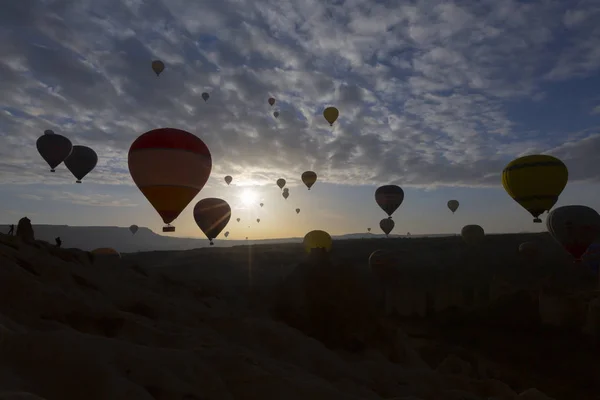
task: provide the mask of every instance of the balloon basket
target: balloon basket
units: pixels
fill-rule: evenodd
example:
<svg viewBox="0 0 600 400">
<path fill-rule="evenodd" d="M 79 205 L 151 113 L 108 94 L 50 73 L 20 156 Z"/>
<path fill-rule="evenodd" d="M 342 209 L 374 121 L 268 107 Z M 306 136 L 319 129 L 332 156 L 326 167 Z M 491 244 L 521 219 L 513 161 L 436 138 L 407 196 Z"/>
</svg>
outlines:
<svg viewBox="0 0 600 400">
<path fill-rule="evenodd" d="M 83 182 L 80 180 L 78 180 L 75 182 L 80 184 Z"/>
<path fill-rule="evenodd" d="M 52 169 L 49 171 L 54 173 L 55 171 L 55 169 Z"/>
<path fill-rule="evenodd" d="M 173 226 L 166 226 L 162 228 L 162 231 L 165 232 L 175 232 L 175 227 Z"/>
</svg>

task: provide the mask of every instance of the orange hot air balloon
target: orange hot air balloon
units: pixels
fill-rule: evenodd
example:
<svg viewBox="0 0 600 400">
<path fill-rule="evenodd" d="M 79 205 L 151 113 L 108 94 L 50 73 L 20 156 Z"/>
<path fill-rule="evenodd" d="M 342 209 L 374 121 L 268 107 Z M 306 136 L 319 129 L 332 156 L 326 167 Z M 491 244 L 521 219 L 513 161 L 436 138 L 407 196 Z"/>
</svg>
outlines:
<svg viewBox="0 0 600 400">
<path fill-rule="evenodd" d="M 268 102 L 272 107 L 275 103 L 275 99 L 271 97 L 271 98 L 268 99 Z"/>
<path fill-rule="evenodd" d="M 190 133 L 182 130 L 171 128 L 161 128 L 152 130 L 141 135 L 131 145 L 128 156 L 128 162 L 129 170 L 133 180 L 140 190 L 160 215 L 167 226 L 163 228 L 163 232 L 173 232 L 175 228 L 168 225 L 178 217 L 183 210 L 203 188 L 209 178 L 212 167 L 212 159 L 210 151 L 202 140 Z"/>
</svg>

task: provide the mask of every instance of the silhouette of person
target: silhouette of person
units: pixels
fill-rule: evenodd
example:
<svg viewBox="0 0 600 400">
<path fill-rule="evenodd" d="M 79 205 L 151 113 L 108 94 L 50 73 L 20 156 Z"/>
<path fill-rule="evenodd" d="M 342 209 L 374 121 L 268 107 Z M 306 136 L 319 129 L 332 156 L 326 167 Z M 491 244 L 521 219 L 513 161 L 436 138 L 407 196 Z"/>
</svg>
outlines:
<svg viewBox="0 0 600 400">
<path fill-rule="evenodd" d="M 57 247 L 61 247 L 62 243 L 61 239 L 59 238 L 61 237 L 56 237 L 58 238 L 55 238 L 56 245 Z"/>
<path fill-rule="evenodd" d="M 15 225 L 13 224 L 11 224 L 8 232 L 8 235 L 14 235 L 14 231 Z"/>
</svg>

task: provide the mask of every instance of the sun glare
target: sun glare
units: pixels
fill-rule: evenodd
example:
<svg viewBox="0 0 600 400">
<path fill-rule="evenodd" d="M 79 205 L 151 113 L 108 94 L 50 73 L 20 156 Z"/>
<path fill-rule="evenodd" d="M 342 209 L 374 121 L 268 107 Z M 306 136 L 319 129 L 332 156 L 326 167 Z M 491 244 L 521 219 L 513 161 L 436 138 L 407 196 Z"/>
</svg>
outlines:
<svg viewBox="0 0 600 400">
<path fill-rule="evenodd" d="M 243 204 L 247 206 L 254 205 L 257 203 L 258 197 L 256 193 L 251 190 L 246 190 L 241 194 L 240 198 Z"/>
</svg>

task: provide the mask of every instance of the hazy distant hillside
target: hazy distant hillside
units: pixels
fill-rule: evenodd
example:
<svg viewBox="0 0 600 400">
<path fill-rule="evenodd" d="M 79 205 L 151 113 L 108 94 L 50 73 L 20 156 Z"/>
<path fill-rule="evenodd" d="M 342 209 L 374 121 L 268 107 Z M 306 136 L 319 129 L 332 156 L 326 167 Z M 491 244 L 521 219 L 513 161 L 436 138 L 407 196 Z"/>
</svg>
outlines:
<svg viewBox="0 0 600 400">
<path fill-rule="evenodd" d="M 130 252 L 160 250 L 186 250 L 210 246 L 207 239 L 184 238 L 159 235 L 147 228 L 140 227 L 136 234 L 132 235 L 128 228 L 124 227 L 99 226 L 95 227 L 59 225 L 33 225 L 36 239 L 47 241 L 53 244 L 56 237 L 60 237 L 63 243 L 63 247 L 72 248 L 79 248 L 83 250 L 92 250 L 99 247 L 110 247 L 122 252 Z M 280 243 L 299 243 L 303 238 L 290 238 L 259 240 L 231 240 L 223 238 L 221 234 L 215 242 L 215 246 L 224 247 L 253 243 L 275 244 Z M 346 239 L 383 238 L 384 234 L 355 233 L 333 237 L 339 240 Z M 0 232 L 7 233 L 9 229 L 9 224 L 0 225 Z M 426 235 L 430 236 L 450 236 L 448 235 Z M 397 235 L 389 235 L 393 237 L 400 237 Z M 412 235 L 417 238 L 420 235 Z"/>
</svg>

